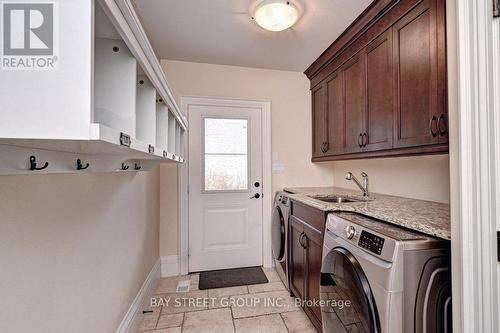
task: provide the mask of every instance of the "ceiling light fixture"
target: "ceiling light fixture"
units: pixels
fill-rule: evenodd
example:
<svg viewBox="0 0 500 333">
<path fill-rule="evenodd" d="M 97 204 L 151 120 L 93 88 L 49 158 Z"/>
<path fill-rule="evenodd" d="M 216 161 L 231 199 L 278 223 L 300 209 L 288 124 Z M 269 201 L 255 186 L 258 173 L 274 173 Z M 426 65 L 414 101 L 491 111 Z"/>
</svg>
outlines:
<svg viewBox="0 0 500 333">
<path fill-rule="evenodd" d="M 299 13 L 297 7 L 289 1 L 275 0 L 264 0 L 255 9 L 253 18 L 258 25 L 267 30 L 276 32 L 277 31 L 282 31 L 289 28 L 295 24 L 299 17 Z"/>
</svg>

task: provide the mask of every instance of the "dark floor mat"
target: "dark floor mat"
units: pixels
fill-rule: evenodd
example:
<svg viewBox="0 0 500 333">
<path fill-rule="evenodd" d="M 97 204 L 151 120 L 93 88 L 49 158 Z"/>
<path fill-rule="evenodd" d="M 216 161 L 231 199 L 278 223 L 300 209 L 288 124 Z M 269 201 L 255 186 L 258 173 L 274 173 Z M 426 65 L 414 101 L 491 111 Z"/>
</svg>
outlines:
<svg viewBox="0 0 500 333">
<path fill-rule="evenodd" d="M 264 272 L 261 267 L 247 267 L 245 268 L 230 269 L 201 272 L 199 280 L 199 289 L 202 290 L 220 288 L 267 283 L 269 282 Z"/>
</svg>

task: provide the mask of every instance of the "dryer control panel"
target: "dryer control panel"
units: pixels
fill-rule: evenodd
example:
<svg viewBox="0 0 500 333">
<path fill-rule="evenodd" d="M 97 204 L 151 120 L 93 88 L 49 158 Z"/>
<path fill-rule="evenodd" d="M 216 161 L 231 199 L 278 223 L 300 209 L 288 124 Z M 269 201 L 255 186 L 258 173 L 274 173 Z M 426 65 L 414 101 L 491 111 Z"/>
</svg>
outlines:
<svg viewBox="0 0 500 333">
<path fill-rule="evenodd" d="M 384 238 L 378 236 L 366 231 L 367 230 L 363 230 L 361 233 L 358 244 L 359 246 L 368 250 L 378 255 L 381 255 L 384 243 Z"/>
</svg>

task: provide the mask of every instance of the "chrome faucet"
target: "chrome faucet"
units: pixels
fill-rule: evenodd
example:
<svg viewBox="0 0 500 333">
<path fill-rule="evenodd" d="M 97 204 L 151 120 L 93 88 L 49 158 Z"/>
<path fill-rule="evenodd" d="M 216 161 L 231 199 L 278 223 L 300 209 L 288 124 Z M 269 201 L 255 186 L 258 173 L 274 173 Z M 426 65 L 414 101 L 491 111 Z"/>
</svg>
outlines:
<svg viewBox="0 0 500 333">
<path fill-rule="evenodd" d="M 360 173 L 363 178 L 363 184 L 361 184 L 357 178 L 350 172 L 349 171 L 346 175 L 346 180 L 351 180 L 360 188 L 363 193 L 364 198 L 369 196 L 368 185 L 368 175 L 364 172 Z"/>
</svg>

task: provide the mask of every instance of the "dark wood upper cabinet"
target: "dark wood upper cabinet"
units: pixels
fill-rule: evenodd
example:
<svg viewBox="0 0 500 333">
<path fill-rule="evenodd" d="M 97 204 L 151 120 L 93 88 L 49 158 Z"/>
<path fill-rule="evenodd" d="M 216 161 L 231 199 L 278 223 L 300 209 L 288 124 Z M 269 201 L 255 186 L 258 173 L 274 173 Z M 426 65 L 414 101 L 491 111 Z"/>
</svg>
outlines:
<svg viewBox="0 0 500 333">
<path fill-rule="evenodd" d="M 313 133 L 313 143 L 312 152 L 313 156 L 322 156 L 326 154 L 328 150 L 327 124 L 328 118 L 327 118 L 326 95 L 326 89 L 324 83 L 312 90 L 312 122 L 314 130 Z"/>
<path fill-rule="evenodd" d="M 351 153 L 360 152 L 362 149 L 362 143 L 364 132 L 365 99 L 366 93 L 365 76 L 365 54 L 362 52 L 355 56 L 343 66 L 342 70 L 344 78 L 344 82 L 345 90 L 344 94 L 345 124 L 345 150 Z"/>
<path fill-rule="evenodd" d="M 446 74 L 446 33 L 445 0 L 375 0 L 369 7 L 305 72 L 311 81 L 313 105 L 313 161 L 336 160 L 375 157 L 439 153 L 448 153 L 447 79 Z"/>
<path fill-rule="evenodd" d="M 329 149 L 328 153 L 335 154 L 342 154 L 345 150 L 345 123 L 344 100 L 344 87 L 343 72 L 339 71 L 334 74 L 333 76 L 326 80 L 327 94 L 328 133 Z"/>
<path fill-rule="evenodd" d="M 394 127 L 395 147 L 407 147 L 434 144 L 438 143 L 437 120 L 439 113 L 437 102 L 437 56 L 436 15 L 436 1 L 424 1 L 401 20 L 396 23 L 393 28 L 394 34 L 394 42 L 395 82 L 397 83 L 395 117 L 397 123 Z"/>
<path fill-rule="evenodd" d="M 394 88 L 393 81 L 393 61 L 392 28 L 387 31 L 367 46 L 366 51 L 366 76 L 367 100 L 365 118 L 365 132 L 366 134 L 364 151 L 374 151 L 378 150 L 391 149 L 393 145 L 393 92 Z"/>
</svg>

